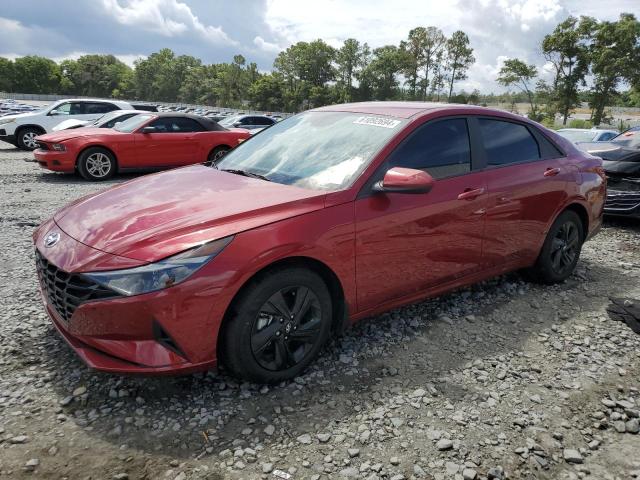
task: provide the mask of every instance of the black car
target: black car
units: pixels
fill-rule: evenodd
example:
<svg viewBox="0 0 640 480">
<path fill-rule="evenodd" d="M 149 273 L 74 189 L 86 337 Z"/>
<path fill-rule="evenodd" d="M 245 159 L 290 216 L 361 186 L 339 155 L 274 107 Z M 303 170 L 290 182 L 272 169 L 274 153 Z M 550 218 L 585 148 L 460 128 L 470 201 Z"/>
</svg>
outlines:
<svg viewBox="0 0 640 480">
<path fill-rule="evenodd" d="M 612 141 L 601 143 L 577 144 L 584 150 L 603 159 L 603 165 L 607 178 L 607 197 L 604 212 L 609 215 L 633 217 L 640 219 L 640 127 L 635 127 L 621 134 Z"/>
</svg>

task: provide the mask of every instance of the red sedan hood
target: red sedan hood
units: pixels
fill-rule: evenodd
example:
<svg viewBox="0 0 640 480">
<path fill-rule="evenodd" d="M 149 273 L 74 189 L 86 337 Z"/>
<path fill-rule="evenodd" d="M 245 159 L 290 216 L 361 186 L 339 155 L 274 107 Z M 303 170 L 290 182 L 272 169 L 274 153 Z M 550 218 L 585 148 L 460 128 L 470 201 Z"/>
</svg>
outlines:
<svg viewBox="0 0 640 480">
<path fill-rule="evenodd" d="M 50 143 L 55 143 L 69 140 L 74 138 L 90 136 L 101 135 L 109 136 L 114 135 L 122 135 L 127 134 L 111 129 L 106 128 L 84 127 L 80 128 L 67 130 L 62 130 L 57 132 L 49 133 L 39 136 L 37 140 Z"/>
<path fill-rule="evenodd" d="M 105 252 L 145 262 L 153 262 L 187 249 L 203 242 L 217 239 L 270 223 L 323 208 L 325 193 L 270 182 L 218 171 L 208 167 L 197 165 L 143 177 L 80 199 L 56 213 L 54 219 L 60 229 L 79 242 Z"/>
</svg>

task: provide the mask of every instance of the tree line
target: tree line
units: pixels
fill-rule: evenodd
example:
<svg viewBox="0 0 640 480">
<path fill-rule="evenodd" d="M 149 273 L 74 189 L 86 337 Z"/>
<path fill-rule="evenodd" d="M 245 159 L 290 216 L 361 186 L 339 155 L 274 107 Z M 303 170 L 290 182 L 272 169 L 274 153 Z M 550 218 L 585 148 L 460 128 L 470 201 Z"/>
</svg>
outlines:
<svg viewBox="0 0 640 480">
<path fill-rule="evenodd" d="M 474 52 L 467 35 L 461 30 L 447 36 L 435 26 L 413 28 L 399 44 L 372 48 L 366 43 L 353 38 L 345 40 L 338 49 L 321 40 L 294 43 L 276 56 L 271 73 L 260 72 L 256 64 L 237 54 L 230 63 L 204 64 L 200 59 L 187 55 L 177 55 L 167 47 L 135 62 L 132 69 L 112 55 L 86 55 L 74 60 L 55 61 L 39 56 L 27 56 L 11 60 L 0 57 L 0 91 L 32 93 L 49 93 L 216 105 L 220 107 L 248 107 L 269 111 L 297 111 L 333 103 L 373 100 L 428 100 L 483 104 L 502 98 L 512 102 L 525 101 L 529 104 L 529 116 L 535 120 L 552 119 L 559 115 L 564 121 L 579 103 L 586 100 L 591 105 L 594 124 L 607 122 L 605 107 L 616 104 L 640 107 L 640 24 L 633 14 L 622 13 L 617 21 L 598 21 L 591 17 L 568 17 L 543 39 L 540 49 L 552 72 L 552 81 L 541 80 L 536 67 L 516 58 L 506 60 L 496 80 L 500 84 L 516 90 L 500 96 L 454 91 L 456 83 L 467 78 L 468 70 L 475 63 Z"/>
<path fill-rule="evenodd" d="M 373 49 L 367 44 L 352 38 L 346 40 L 340 48 L 334 48 L 321 39 L 293 44 L 277 55 L 271 73 L 260 73 L 256 64 L 237 54 L 230 63 L 205 64 L 199 59 L 189 55 L 177 55 L 167 47 L 135 62 L 132 69 L 113 55 L 85 55 L 75 60 L 64 60 L 59 63 L 44 57 L 32 55 L 11 60 L 0 57 L 0 92 L 48 93 L 207 104 L 228 107 L 250 106 L 260 110 L 296 111 L 338 102 L 372 100 L 411 99 L 450 99 L 455 83 L 466 78 L 468 69 L 475 61 L 468 37 L 463 31 L 456 31 L 448 38 L 436 27 L 416 27 L 400 45 L 388 45 Z"/>
</svg>

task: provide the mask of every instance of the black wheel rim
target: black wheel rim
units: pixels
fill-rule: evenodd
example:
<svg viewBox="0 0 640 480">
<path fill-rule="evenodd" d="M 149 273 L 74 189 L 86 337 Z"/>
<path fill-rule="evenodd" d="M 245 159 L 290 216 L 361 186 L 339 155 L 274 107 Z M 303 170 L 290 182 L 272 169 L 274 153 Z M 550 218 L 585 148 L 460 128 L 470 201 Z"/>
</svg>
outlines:
<svg viewBox="0 0 640 480">
<path fill-rule="evenodd" d="M 288 369 L 295 366 L 304 360 L 310 351 L 320 339 L 320 334 L 322 323 L 322 312 L 318 298 L 312 290 L 303 286 L 294 286 L 281 289 L 275 293 L 262 305 L 252 327 L 251 338 L 251 347 L 254 357 L 261 367 L 271 371 L 279 371 Z"/>
<path fill-rule="evenodd" d="M 564 274 L 568 269 L 572 268 L 579 251 L 580 232 L 574 222 L 567 221 L 560 227 L 553 238 L 551 252 L 551 261 L 552 267 L 557 274 Z"/>
</svg>

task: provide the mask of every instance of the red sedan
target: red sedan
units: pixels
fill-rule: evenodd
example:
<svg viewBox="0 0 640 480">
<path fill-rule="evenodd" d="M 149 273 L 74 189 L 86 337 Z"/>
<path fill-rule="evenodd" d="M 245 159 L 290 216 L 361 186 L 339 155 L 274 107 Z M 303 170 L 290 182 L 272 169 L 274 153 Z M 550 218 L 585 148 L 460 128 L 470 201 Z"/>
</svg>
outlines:
<svg viewBox="0 0 640 480">
<path fill-rule="evenodd" d="M 522 117 L 481 107 L 412 103 L 364 103 L 327 107 L 299 114 L 271 127 L 223 157 L 214 167 L 199 165 L 147 176 L 80 200 L 60 210 L 34 232 L 40 283 L 47 312 L 62 335 L 88 365 L 107 372 L 170 373 L 208 369 L 222 361 L 231 372 L 250 381 L 276 382 L 297 376 L 313 359 L 330 336 L 356 320 L 516 269 L 526 269 L 530 277 L 545 283 L 561 282 L 573 274 L 583 243 L 597 232 L 601 224 L 605 193 L 605 179 L 599 159 L 581 151 L 551 131 Z"/>
<path fill-rule="evenodd" d="M 249 131 L 241 129 L 227 129 L 204 117 L 175 113 L 146 113 L 137 115 L 118 124 L 113 129 L 95 128 L 82 128 L 46 134 L 35 138 L 40 146 L 33 153 L 41 167 L 54 171 L 71 173 L 78 171 L 85 179 L 94 181 L 105 180 L 120 172 L 154 170 L 214 161 L 250 136 Z"/>
</svg>

